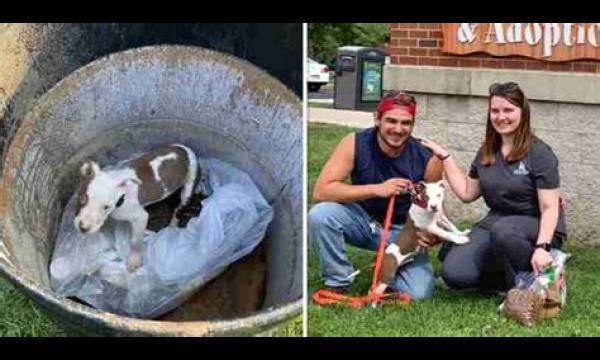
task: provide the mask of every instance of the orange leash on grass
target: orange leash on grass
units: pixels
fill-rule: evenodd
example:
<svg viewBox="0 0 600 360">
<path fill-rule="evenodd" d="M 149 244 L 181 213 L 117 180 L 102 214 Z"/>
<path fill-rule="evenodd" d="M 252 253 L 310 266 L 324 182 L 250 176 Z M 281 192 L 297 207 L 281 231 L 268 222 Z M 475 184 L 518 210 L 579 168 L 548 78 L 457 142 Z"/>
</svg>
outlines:
<svg viewBox="0 0 600 360">
<path fill-rule="evenodd" d="M 408 294 L 401 292 L 381 294 L 374 294 L 377 287 L 381 273 L 384 253 L 391 226 L 393 212 L 394 208 L 395 196 L 391 196 L 389 202 L 384 223 L 384 227 L 382 232 L 375 262 L 371 286 L 369 293 L 363 296 L 348 296 L 332 291 L 324 289 L 317 290 L 313 295 L 313 301 L 320 305 L 328 305 L 338 303 L 346 303 L 353 308 L 357 308 L 370 303 L 380 302 L 384 300 L 396 300 L 407 305 L 412 300 Z"/>
<path fill-rule="evenodd" d="M 319 289 L 313 295 L 313 301 L 322 306 L 340 303 L 345 303 L 353 308 L 358 308 L 368 304 L 381 302 L 387 300 L 391 300 L 398 301 L 404 304 L 409 304 L 411 300 L 410 296 L 408 294 L 401 292 L 380 294 L 376 295 L 372 292 L 363 296 L 351 296 L 345 295 L 332 291 L 324 289 Z"/>
</svg>

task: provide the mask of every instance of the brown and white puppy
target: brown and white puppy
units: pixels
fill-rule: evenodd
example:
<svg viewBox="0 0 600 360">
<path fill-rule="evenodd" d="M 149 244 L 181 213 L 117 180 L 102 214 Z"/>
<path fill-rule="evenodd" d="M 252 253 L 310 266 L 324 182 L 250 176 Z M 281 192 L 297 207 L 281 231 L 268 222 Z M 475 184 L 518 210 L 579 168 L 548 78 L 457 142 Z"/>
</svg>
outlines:
<svg viewBox="0 0 600 360">
<path fill-rule="evenodd" d="M 386 247 L 383 262 L 381 279 L 377 289 L 377 293 L 383 293 L 392 282 L 399 267 L 411 261 L 414 256 L 420 248 L 416 232 L 419 229 L 435 235 L 447 241 L 462 244 L 469 242 L 468 234 L 471 230 L 460 231 L 450 221 L 443 212 L 444 191 L 445 187 L 443 180 L 432 183 L 419 182 L 412 191 L 412 202 L 405 226 L 394 242 Z"/>
<path fill-rule="evenodd" d="M 150 204 L 163 200 L 181 188 L 180 204 L 171 221 L 171 225 L 175 225 L 177 210 L 187 203 L 192 194 L 197 176 L 198 164 L 194 151 L 181 144 L 169 144 L 153 151 L 102 169 L 94 161 L 86 161 L 81 168 L 82 179 L 76 206 L 75 226 L 81 233 L 94 233 L 100 229 L 108 217 L 118 220 L 127 221 L 131 224 L 132 234 L 130 242 L 130 250 L 127 260 L 127 270 L 132 271 L 143 264 L 143 236 L 148 220 L 148 214 L 144 207 Z"/>
</svg>

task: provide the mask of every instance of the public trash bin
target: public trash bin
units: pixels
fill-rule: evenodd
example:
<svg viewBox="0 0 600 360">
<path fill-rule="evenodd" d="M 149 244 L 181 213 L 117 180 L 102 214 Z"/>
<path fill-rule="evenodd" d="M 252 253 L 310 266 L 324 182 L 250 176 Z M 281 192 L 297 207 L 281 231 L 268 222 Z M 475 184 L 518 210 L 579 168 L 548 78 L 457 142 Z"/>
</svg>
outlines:
<svg viewBox="0 0 600 360">
<path fill-rule="evenodd" d="M 338 53 L 336 63 L 336 72 L 334 92 L 334 108 L 338 109 L 361 110 L 371 111 L 374 110 L 382 95 L 383 73 L 383 67 L 385 63 L 386 52 L 376 48 L 352 46 L 346 46 L 338 49 Z"/>
</svg>

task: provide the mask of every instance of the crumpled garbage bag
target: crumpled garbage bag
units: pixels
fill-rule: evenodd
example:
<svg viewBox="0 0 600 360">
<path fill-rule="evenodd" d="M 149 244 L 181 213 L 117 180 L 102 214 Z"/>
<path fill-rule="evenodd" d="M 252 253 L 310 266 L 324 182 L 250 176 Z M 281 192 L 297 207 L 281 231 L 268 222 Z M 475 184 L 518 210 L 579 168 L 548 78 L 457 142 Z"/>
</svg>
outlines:
<svg viewBox="0 0 600 360">
<path fill-rule="evenodd" d="M 198 216 L 190 219 L 185 228 L 167 227 L 157 232 L 146 230 L 144 237 L 144 264 L 131 274 L 126 269 L 126 260 L 129 248 L 130 227 L 128 223 L 114 220 L 109 218 L 99 232 L 92 234 L 80 234 L 73 225 L 75 210 L 76 193 L 70 200 L 63 214 L 50 266 L 51 285 L 58 294 L 67 297 L 75 297 L 94 307 L 116 314 L 140 318 L 156 318 L 176 308 L 191 296 L 197 289 L 223 272 L 227 266 L 251 252 L 262 240 L 273 217 L 273 211 L 248 175 L 228 164 L 215 159 L 198 159 L 207 183 L 200 182 L 199 187 L 212 189 L 212 195 L 202 201 L 202 210 Z"/>
</svg>

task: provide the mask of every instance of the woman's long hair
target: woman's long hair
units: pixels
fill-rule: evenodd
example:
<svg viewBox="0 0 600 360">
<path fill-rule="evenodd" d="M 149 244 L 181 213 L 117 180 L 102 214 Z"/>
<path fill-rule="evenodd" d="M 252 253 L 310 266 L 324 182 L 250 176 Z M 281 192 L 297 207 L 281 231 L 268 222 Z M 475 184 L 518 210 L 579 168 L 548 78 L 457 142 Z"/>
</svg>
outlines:
<svg viewBox="0 0 600 360">
<path fill-rule="evenodd" d="M 520 123 L 515 133 L 514 144 L 512 151 L 507 155 L 507 160 L 514 161 L 522 159 L 528 152 L 531 146 L 534 136 L 531 129 L 530 120 L 530 109 L 528 101 L 525 95 L 517 83 L 511 82 L 506 83 L 496 83 L 491 85 L 489 89 L 488 110 L 485 141 L 484 140 L 482 159 L 481 161 L 483 165 L 489 165 L 494 163 L 495 155 L 500 149 L 502 144 L 502 140 L 500 135 L 494 128 L 491 122 L 490 112 L 491 110 L 491 99 L 495 96 L 502 98 L 521 109 L 521 116 Z"/>
</svg>

